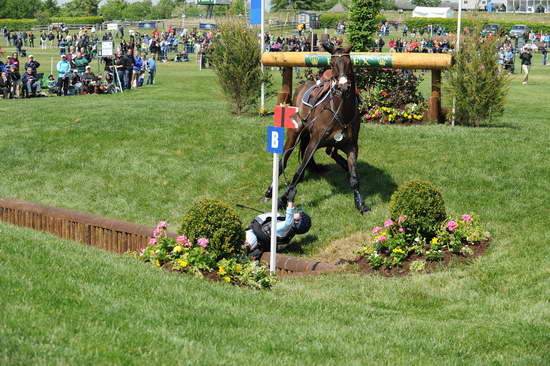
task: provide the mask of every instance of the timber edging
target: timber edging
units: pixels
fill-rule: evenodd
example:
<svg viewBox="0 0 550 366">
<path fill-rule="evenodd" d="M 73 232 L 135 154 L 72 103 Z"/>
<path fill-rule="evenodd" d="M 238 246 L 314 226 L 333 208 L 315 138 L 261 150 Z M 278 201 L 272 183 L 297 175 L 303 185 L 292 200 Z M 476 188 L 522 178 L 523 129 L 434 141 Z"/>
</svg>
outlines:
<svg viewBox="0 0 550 366">
<path fill-rule="evenodd" d="M 114 219 L 110 219 L 70 210 L 46 206 L 17 200 L 0 198 L 0 220 L 18 226 L 25 227 L 50 233 L 61 238 L 75 241 L 102 249 L 117 253 L 124 253 L 130 251 L 137 251 L 148 246 L 148 243 L 154 228 Z M 278 274 L 283 276 L 288 275 L 298 276 L 303 275 L 313 275 L 336 271 L 337 267 L 330 264 L 285 255 L 277 254 L 277 266 Z M 270 253 L 263 253 L 261 260 L 269 263 Z M 176 233 L 167 233 L 171 237 L 176 237 Z"/>
</svg>

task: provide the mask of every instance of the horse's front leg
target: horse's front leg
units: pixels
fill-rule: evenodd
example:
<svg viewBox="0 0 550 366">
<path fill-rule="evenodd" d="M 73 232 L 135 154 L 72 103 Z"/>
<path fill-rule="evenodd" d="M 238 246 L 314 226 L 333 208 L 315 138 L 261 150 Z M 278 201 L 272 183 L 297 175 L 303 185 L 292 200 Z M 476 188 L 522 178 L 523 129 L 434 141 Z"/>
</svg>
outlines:
<svg viewBox="0 0 550 366">
<path fill-rule="evenodd" d="M 316 139 L 311 139 L 304 152 L 302 163 L 294 175 L 292 180 L 279 200 L 279 207 L 284 207 L 287 203 L 287 197 L 290 190 L 294 189 L 301 180 L 305 170 L 313 156 L 317 148 L 319 143 Z"/>
<path fill-rule="evenodd" d="M 354 199 L 356 208 L 363 214 L 368 213 L 369 209 L 364 203 L 361 195 L 359 189 L 359 178 L 358 180 L 356 165 L 358 153 L 358 147 L 356 143 L 347 153 L 347 162 L 349 174 L 350 184 L 354 194 Z"/>
</svg>

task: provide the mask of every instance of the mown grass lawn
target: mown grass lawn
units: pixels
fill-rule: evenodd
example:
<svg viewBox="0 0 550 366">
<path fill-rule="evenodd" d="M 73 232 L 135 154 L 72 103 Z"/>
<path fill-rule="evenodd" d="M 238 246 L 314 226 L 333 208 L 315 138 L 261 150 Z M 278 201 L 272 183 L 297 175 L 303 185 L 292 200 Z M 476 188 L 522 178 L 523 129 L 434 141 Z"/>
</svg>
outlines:
<svg viewBox="0 0 550 366">
<path fill-rule="evenodd" d="M 283 280 L 271 291 L 259 292 L 165 273 L 132 260 L 28 230 L 0 223 L 0 364 L 241 364 L 246 362 L 256 364 L 547 364 L 549 357 L 548 219 L 550 215 L 549 166 L 550 67 L 535 66 L 528 86 L 522 87 L 519 77 L 514 77 L 505 115 L 493 125 L 480 128 L 449 127 L 440 125 L 409 127 L 362 125 L 359 166 L 363 194 L 373 212 L 361 217 L 354 208 L 346 177 L 321 151 L 317 160 L 334 168 L 324 177 L 308 175 L 298 189 L 298 201 L 314 218 L 313 231 L 289 251 L 303 255 L 316 255 L 335 241 L 369 229 L 386 217 L 388 197 L 399 184 L 414 177 L 429 180 L 441 188 L 450 214 L 479 213 L 495 238 L 487 255 L 467 265 L 457 265 L 433 274 L 391 279 L 347 274 Z M 271 156 L 264 152 L 265 129 L 271 118 L 230 116 L 211 71 L 198 71 L 195 63 L 161 65 L 156 86 L 116 95 L 0 101 L 0 197 L 13 198 L 151 225 L 165 218 L 176 228 L 187 207 L 197 198 L 211 197 L 267 209 L 259 200 L 270 180 Z M 243 222 L 249 221 L 255 214 L 241 210 Z M 297 166 L 294 158 L 289 172 Z"/>
</svg>

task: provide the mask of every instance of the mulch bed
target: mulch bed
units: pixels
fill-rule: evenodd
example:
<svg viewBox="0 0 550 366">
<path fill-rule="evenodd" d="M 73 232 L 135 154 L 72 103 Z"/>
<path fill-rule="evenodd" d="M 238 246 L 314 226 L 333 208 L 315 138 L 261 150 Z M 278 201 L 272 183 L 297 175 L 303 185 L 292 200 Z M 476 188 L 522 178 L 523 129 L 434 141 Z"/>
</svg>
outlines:
<svg viewBox="0 0 550 366">
<path fill-rule="evenodd" d="M 423 270 L 422 273 L 426 273 L 433 272 L 439 268 L 447 265 L 452 262 L 468 262 L 484 254 L 489 246 L 489 240 L 484 240 L 468 246 L 473 250 L 474 253 L 466 256 L 462 254 L 444 251 L 442 260 L 433 262 L 427 261 Z M 400 266 L 395 266 L 388 270 L 384 265 L 378 269 L 372 268 L 366 257 L 361 256 L 351 263 L 358 264 L 360 272 L 368 274 L 371 273 L 377 274 L 389 277 L 408 275 L 411 271 L 410 266 L 413 261 L 421 260 L 425 260 L 425 258 L 413 253 L 406 260 L 402 262 Z"/>
</svg>

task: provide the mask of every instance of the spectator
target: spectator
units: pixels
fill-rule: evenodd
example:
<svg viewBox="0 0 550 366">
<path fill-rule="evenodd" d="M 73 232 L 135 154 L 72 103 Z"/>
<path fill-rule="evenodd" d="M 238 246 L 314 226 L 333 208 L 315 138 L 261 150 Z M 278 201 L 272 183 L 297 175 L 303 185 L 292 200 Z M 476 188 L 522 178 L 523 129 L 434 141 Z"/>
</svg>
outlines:
<svg viewBox="0 0 550 366">
<path fill-rule="evenodd" d="M 60 60 L 57 64 L 58 79 L 57 88 L 57 95 L 60 97 L 62 93 L 65 97 L 68 93 L 69 85 L 69 81 L 71 66 L 67 59 L 65 55 L 62 55 Z"/>
<path fill-rule="evenodd" d="M 146 69 L 148 72 L 147 85 L 153 85 L 154 83 L 154 79 L 156 71 L 156 62 L 153 56 L 154 55 L 150 55 L 147 61 L 146 65 Z"/>
<path fill-rule="evenodd" d="M 83 86 L 81 78 L 77 71 L 78 70 L 73 70 L 73 72 L 71 76 L 70 77 L 70 84 L 74 91 L 75 96 L 76 95 L 80 95 L 81 94 L 83 90 Z"/>
<path fill-rule="evenodd" d="M 4 99 L 8 99 L 10 97 L 12 88 L 11 87 L 11 82 L 6 71 L 2 71 L 0 75 L 0 95 L 2 95 Z"/>
<path fill-rule="evenodd" d="M 39 67 L 40 67 L 40 63 L 38 61 L 34 60 L 34 56 L 33 55 L 29 55 L 28 57 L 28 61 L 25 65 L 25 69 L 27 69 L 30 67 L 36 72 Z"/>
<path fill-rule="evenodd" d="M 523 80 L 522 85 L 526 85 L 528 84 L 528 80 L 529 70 L 530 69 L 532 56 L 529 49 L 527 48 L 523 48 L 523 50 L 519 57 L 521 61 L 522 65 L 522 70 L 525 75 Z"/>
<path fill-rule="evenodd" d="M 25 86 L 27 93 L 27 97 L 38 95 L 41 91 L 41 87 L 39 78 L 35 70 L 30 67 L 28 67 L 23 75 L 22 80 L 24 86 Z"/>
<path fill-rule="evenodd" d="M 85 72 L 85 67 L 89 64 L 89 60 L 85 57 L 83 56 L 81 52 L 77 52 L 76 57 L 75 59 L 74 57 L 73 63 L 76 68 L 78 73 L 81 74 Z"/>
<path fill-rule="evenodd" d="M 137 81 L 139 77 L 142 72 L 142 68 L 144 67 L 142 59 L 140 56 L 133 56 L 132 76 L 131 83 L 132 88 L 136 88 L 138 85 Z"/>
<path fill-rule="evenodd" d="M 9 66 L 8 76 L 10 80 L 11 88 L 11 95 L 14 96 L 14 95 L 18 98 L 20 97 L 21 87 L 21 76 L 19 72 L 13 64 Z"/>
</svg>

